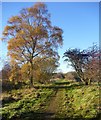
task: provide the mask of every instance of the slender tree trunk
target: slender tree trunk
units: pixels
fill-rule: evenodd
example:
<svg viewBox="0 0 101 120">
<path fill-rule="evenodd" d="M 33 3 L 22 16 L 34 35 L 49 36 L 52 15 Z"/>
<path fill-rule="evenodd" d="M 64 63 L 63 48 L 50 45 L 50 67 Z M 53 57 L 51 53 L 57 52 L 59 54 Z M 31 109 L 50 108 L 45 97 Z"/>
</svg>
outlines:
<svg viewBox="0 0 101 120">
<path fill-rule="evenodd" d="M 84 79 L 81 78 L 82 83 L 85 84 L 85 83 Z"/>
<path fill-rule="evenodd" d="M 85 81 L 85 85 L 89 85 L 89 79 L 86 78 Z"/>
<path fill-rule="evenodd" d="M 31 65 L 30 70 L 30 86 L 33 87 L 33 64 L 34 63 L 30 62 Z"/>
<path fill-rule="evenodd" d="M 83 84 L 85 84 L 84 75 L 84 74 L 80 68 L 80 70 L 76 69 L 77 74 L 80 79 L 81 80 Z"/>
<path fill-rule="evenodd" d="M 30 81 L 30 85 L 32 88 L 33 84 L 33 76 L 31 72 Z"/>
<path fill-rule="evenodd" d="M 91 79 L 89 79 L 89 83 L 91 86 Z"/>
<path fill-rule="evenodd" d="M 85 81 L 85 85 L 88 85 L 89 84 L 88 81 Z"/>
</svg>

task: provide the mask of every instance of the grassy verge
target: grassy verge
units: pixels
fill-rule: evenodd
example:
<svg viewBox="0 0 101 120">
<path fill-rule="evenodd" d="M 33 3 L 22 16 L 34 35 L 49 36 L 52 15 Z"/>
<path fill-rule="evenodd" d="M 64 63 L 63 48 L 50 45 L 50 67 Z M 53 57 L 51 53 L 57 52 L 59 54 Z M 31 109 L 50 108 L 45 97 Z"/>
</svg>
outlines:
<svg viewBox="0 0 101 120">
<path fill-rule="evenodd" d="M 6 119 L 4 120 L 9 119 L 20 118 L 20 120 L 22 116 L 22 118 L 25 117 L 25 119 L 29 117 L 32 117 L 30 116 L 32 111 L 34 112 L 38 111 L 47 98 L 52 94 L 53 90 L 44 89 L 40 90 L 42 89 L 37 89 L 39 90 L 35 91 L 32 89 L 28 91 L 25 89 L 26 90 L 22 89 L 24 90 L 20 89 L 22 90 L 13 91 L 9 94 L 12 94 L 12 97 L 17 99 L 14 100 L 16 101 L 10 101 L 9 103 L 5 102 L 3 105 L 4 107 L 2 109 L 2 113 L 3 119 Z"/>
<path fill-rule="evenodd" d="M 47 112 L 54 113 L 54 119 L 55 118 L 64 120 L 65 119 L 72 119 L 70 120 L 76 119 L 80 120 L 87 119 L 91 119 L 96 118 L 99 112 L 99 86 L 96 84 L 94 84 L 90 86 L 89 85 L 87 86 L 81 85 L 77 83 L 73 83 L 69 81 L 62 81 L 60 80 L 59 82 L 49 85 L 44 85 L 38 86 L 38 89 L 28 88 L 24 88 L 3 93 L 2 96 L 3 103 L 3 107 L 4 108 L 0 109 L 0 113 L 2 114 L 4 120 L 15 120 L 13 119 L 22 120 L 38 120 L 42 118 L 45 120 L 45 119 Z M 51 117 L 52 115 L 48 113 L 48 116 Z"/>
</svg>

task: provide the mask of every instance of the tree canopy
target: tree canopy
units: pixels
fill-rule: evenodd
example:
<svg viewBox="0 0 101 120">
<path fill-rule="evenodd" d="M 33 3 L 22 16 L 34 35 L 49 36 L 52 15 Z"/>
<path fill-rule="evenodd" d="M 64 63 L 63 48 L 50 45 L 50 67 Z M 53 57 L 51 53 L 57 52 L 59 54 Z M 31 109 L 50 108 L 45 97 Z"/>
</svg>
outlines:
<svg viewBox="0 0 101 120">
<path fill-rule="evenodd" d="M 73 67 L 81 81 L 85 83 L 86 84 L 90 83 L 92 79 L 93 81 L 94 79 L 98 80 L 99 74 L 99 56 L 100 56 L 98 47 L 97 45 L 93 45 L 93 46 L 86 50 L 81 50 L 76 48 L 74 49 L 68 49 L 64 54 L 65 59 L 66 57 L 65 61 L 69 61 L 70 62 L 72 67 Z"/>
<path fill-rule="evenodd" d="M 10 56 L 12 64 L 16 63 L 21 65 L 27 63 L 29 63 L 31 67 L 30 68 L 30 81 L 32 85 L 33 83 L 33 63 L 34 65 L 33 59 L 40 56 L 41 57 L 45 56 L 46 58 L 53 57 L 56 59 L 60 56 L 58 56 L 57 48 L 63 44 L 63 39 L 62 35 L 63 33 L 62 29 L 56 26 L 52 26 L 52 24 L 50 20 L 50 15 L 48 12 L 47 6 L 43 3 L 36 3 L 35 5 L 29 8 L 25 8 L 20 11 L 19 15 L 14 16 L 12 17 L 8 20 L 8 24 L 5 28 L 3 32 L 3 39 L 8 40 L 8 55 Z"/>
</svg>

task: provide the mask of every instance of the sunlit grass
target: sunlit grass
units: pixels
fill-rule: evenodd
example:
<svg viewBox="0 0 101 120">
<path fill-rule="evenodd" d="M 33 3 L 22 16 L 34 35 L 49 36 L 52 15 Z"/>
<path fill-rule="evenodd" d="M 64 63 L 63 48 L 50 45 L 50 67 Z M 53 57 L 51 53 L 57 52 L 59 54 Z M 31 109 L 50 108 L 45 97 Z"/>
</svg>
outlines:
<svg viewBox="0 0 101 120">
<path fill-rule="evenodd" d="M 4 92 L 2 95 L 3 105 L 2 111 L 3 118 L 6 120 L 17 118 L 17 119 L 22 120 L 24 117 L 24 120 L 33 119 L 31 118 L 36 117 L 36 120 L 37 120 L 38 114 L 36 113 L 44 112 L 44 113 L 48 111 L 49 110 L 52 112 L 51 104 L 53 104 L 55 110 L 53 110 L 55 119 L 56 118 L 76 118 L 80 117 L 85 118 L 92 118 L 96 117 L 99 111 L 99 86 L 96 84 L 86 86 L 78 83 L 66 80 L 60 80 L 57 82 L 52 83 L 54 84 L 50 84 L 44 85 L 36 84 L 36 86 L 41 86 L 37 89 L 24 87 L 20 89 L 14 90 L 12 90 L 8 92 Z M 53 101 L 52 96 L 54 96 L 54 100 Z M 65 86 L 63 87 L 61 89 L 61 86 Z M 8 97 L 8 101 L 7 99 Z"/>
</svg>

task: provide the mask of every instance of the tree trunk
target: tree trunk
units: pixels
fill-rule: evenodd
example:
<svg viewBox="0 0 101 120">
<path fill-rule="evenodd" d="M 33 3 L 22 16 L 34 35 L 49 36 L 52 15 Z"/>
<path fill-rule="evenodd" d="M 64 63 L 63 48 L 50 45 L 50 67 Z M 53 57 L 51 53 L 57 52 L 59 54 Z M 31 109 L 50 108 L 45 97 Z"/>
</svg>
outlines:
<svg viewBox="0 0 101 120">
<path fill-rule="evenodd" d="M 85 80 L 85 85 L 89 85 L 89 79 L 87 77 Z"/>
<path fill-rule="evenodd" d="M 91 79 L 89 79 L 89 83 L 91 86 Z"/>
<path fill-rule="evenodd" d="M 85 85 L 89 85 L 89 80 L 87 79 L 81 78 L 81 80 Z"/>
<path fill-rule="evenodd" d="M 31 65 L 30 70 L 30 86 L 33 87 L 33 64 L 34 63 L 30 62 Z"/>
<path fill-rule="evenodd" d="M 79 79 L 83 82 L 81 83 L 85 83 L 84 79 L 82 78 Z"/>
<path fill-rule="evenodd" d="M 30 85 L 32 88 L 33 84 L 33 74 L 31 72 L 30 81 Z"/>
<path fill-rule="evenodd" d="M 85 85 L 88 85 L 88 81 L 87 82 L 86 80 Z"/>
</svg>

